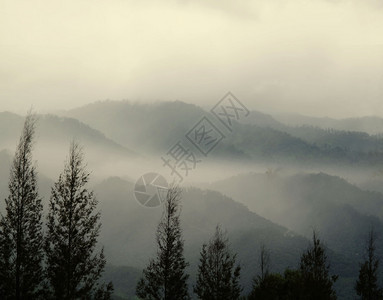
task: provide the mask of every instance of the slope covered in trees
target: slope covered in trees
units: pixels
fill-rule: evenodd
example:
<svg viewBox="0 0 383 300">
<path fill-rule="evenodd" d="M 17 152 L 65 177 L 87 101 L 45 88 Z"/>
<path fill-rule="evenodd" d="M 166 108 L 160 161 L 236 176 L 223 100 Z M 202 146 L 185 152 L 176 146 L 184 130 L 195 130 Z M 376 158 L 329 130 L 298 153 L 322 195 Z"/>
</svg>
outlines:
<svg viewBox="0 0 383 300">
<path fill-rule="evenodd" d="M 380 153 L 383 148 L 383 139 L 379 136 L 371 136 L 366 133 L 345 131 L 337 131 L 318 128 L 308 126 L 298 127 L 287 126 L 277 121 L 268 115 L 257 112 L 252 112 L 248 119 L 239 120 L 243 124 L 237 124 L 234 130 L 215 151 L 215 155 L 226 158 L 262 161 L 273 161 L 293 163 L 308 162 L 317 163 L 336 163 L 340 165 L 357 164 L 371 166 L 375 163 L 383 161 L 383 157 Z M 195 125 L 203 116 L 212 117 L 210 113 L 199 107 L 178 101 L 152 104 L 133 104 L 127 101 L 105 101 L 92 104 L 69 111 L 65 115 L 76 118 L 97 129 L 121 144 L 148 153 L 167 150 L 174 141 L 183 137 L 187 131 Z"/>
<path fill-rule="evenodd" d="M 332 249 L 353 257 L 363 252 L 363 246 L 359 241 L 364 235 L 366 227 L 373 226 L 379 231 L 383 230 L 382 216 L 383 206 L 383 195 L 377 192 L 367 191 L 361 189 L 336 176 L 331 176 L 323 173 L 313 174 L 306 174 L 302 173 L 291 175 L 274 173 L 276 174 L 262 174 L 258 173 L 244 174 L 214 183 L 209 187 L 231 196 L 236 196 L 236 200 L 241 202 L 248 206 L 250 210 L 254 211 L 267 218 L 307 237 L 311 235 L 311 228 L 315 228 L 320 231 L 321 235 Z"/>
</svg>

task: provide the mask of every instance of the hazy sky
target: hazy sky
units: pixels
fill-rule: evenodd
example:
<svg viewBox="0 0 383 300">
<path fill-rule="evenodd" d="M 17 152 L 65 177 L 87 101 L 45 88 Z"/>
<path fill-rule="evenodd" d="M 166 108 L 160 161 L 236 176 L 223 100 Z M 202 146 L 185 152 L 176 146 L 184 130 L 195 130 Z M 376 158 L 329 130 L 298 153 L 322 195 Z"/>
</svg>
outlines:
<svg viewBox="0 0 383 300">
<path fill-rule="evenodd" d="M 32 104 L 37 111 L 65 109 L 100 100 L 111 99 L 115 100 L 128 99 L 135 101 L 180 100 L 210 107 L 229 89 L 252 109 L 341 117 L 373 114 L 383 116 L 383 8 L 380 0 L 219 0 L 162 1 L 148 0 L 68 0 L 64 1 L 46 0 L 0 0 L 0 110 L 26 111 Z"/>
</svg>

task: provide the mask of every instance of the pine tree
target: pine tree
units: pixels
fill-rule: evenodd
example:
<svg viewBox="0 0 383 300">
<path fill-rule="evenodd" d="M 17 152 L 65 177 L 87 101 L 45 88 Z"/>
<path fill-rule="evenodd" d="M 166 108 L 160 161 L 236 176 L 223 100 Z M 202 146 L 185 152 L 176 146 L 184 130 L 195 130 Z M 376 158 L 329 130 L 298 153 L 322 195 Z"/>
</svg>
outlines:
<svg viewBox="0 0 383 300">
<path fill-rule="evenodd" d="M 300 270 L 302 278 L 304 298 L 309 299 L 336 299 L 336 295 L 333 289 L 333 285 L 337 279 L 337 276 L 330 276 L 329 273 L 330 266 L 327 262 L 327 257 L 325 249 L 317 237 L 315 230 L 313 233 L 313 244 L 306 252 L 302 254 L 300 264 Z"/>
<path fill-rule="evenodd" d="M 106 261 L 104 256 L 103 249 L 99 252 L 96 251 L 97 241 L 100 229 L 100 213 L 96 212 L 97 202 L 92 191 L 87 190 L 86 185 L 89 179 L 89 175 L 86 171 L 83 161 L 83 153 L 79 145 L 73 142 L 70 147 L 69 158 L 61 175 L 52 188 L 47 221 L 47 233 L 44 247 L 46 255 L 46 269 L 47 277 L 50 288 L 50 297 L 57 299 L 110 299 L 112 290 L 111 282 L 106 287 L 98 283 L 104 269 Z"/>
<path fill-rule="evenodd" d="M 29 113 L 26 118 L 22 132 L 10 170 L 9 195 L 5 200 L 6 214 L 1 216 L 0 225 L 0 299 L 37 299 L 41 297 L 43 276 L 42 262 L 43 258 L 42 243 L 43 239 L 42 226 L 42 204 L 36 184 L 36 169 L 32 162 L 32 152 L 36 120 L 35 116 Z"/>
<path fill-rule="evenodd" d="M 355 288 L 358 295 L 364 300 L 372 300 L 383 299 L 383 295 L 382 290 L 377 284 L 378 278 L 379 260 L 375 254 L 376 247 L 375 246 L 376 237 L 372 228 L 369 232 L 367 242 L 366 248 L 367 256 L 366 260 L 361 264 L 360 263 L 359 277 L 356 283 Z"/>
<path fill-rule="evenodd" d="M 208 244 L 204 244 L 201 251 L 200 263 L 198 270 L 197 281 L 194 290 L 199 299 L 208 300 L 232 300 L 239 299 L 242 289 L 239 284 L 240 272 L 240 265 L 235 266 L 236 260 L 236 254 L 232 254 L 229 248 L 229 244 L 227 236 L 221 230 L 220 226 L 217 226 L 213 237 Z"/>
<path fill-rule="evenodd" d="M 182 231 L 180 225 L 180 196 L 181 190 L 177 187 L 171 187 L 167 193 L 166 201 L 164 203 L 164 211 L 156 232 L 157 252 L 155 259 L 151 259 L 148 265 L 143 271 L 143 276 L 139 281 L 136 288 L 136 295 L 142 299 L 177 300 L 189 299 L 187 282 L 189 275 L 185 273 L 185 268 L 189 265 L 185 261 L 183 253 L 184 242 L 182 236 Z"/>
</svg>

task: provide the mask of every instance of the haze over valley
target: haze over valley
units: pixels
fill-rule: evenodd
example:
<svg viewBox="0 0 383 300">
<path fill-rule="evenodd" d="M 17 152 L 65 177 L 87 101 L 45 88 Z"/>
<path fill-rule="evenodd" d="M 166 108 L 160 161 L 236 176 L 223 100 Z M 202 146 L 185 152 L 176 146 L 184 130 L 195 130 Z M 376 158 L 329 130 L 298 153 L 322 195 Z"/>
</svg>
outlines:
<svg viewBox="0 0 383 300">
<path fill-rule="evenodd" d="M 383 299 L 383 3 L 378 0 L 254 0 L 171 0 L 162 2 L 151 0 L 12 1 L 0 0 L 0 299 L 201 300 Z"/>
</svg>

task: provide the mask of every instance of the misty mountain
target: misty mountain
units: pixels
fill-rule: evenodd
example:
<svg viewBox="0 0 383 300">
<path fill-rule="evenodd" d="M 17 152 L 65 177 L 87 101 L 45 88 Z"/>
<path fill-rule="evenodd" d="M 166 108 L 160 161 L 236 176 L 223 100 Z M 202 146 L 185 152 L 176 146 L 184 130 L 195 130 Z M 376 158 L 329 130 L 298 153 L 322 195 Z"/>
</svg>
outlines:
<svg viewBox="0 0 383 300">
<path fill-rule="evenodd" d="M 60 117 L 53 115 L 38 115 L 37 126 L 37 143 L 67 144 L 73 139 L 79 140 L 83 145 L 89 148 L 94 147 L 113 153 L 118 153 L 124 155 L 134 155 L 133 151 L 126 148 L 107 138 L 104 134 L 73 118 Z M 0 148 L 11 148 L 12 152 L 15 147 L 24 122 L 24 117 L 8 112 L 2 112 L 0 115 Z"/>
<path fill-rule="evenodd" d="M 328 129 L 330 128 L 343 131 L 350 131 L 365 132 L 371 135 L 374 135 L 383 133 L 383 118 L 378 117 L 374 116 L 370 116 L 355 118 L 336 119 L 325 117 L 314 117 L 306 116 L 295 114 L 281 114 L 273 116 L 275 119 L 282 123 L 292 126 L 299 126 L 306 125 L 315 126 L 324 129 Z"/>
<path fill-rule="evenodd" d="M 281 272 L 288 267 L 293 268 L 297 266 L 301 252 L 308 246 L 308 240 L 282 226 L 275 224 L 253 212 L 243 205 L 215 191 L 192 188 L 188 188 L 183 190 L 181 220 L 184 231 L 186 259 L 190 262 L 191 283 L 195 280 L 196 271 L 200 250 L 203 243 L 209 240 L 217 224 L 221 224 L 223 228 L 227 229 L 233 251 L 237 252 L 242 268 L 241 282 L 245 287 L 245 291 L 249 291 L 253 277 L 257 271 L 259 248 L 263 242 L 271 251 L 271 270 L 277 272 Z M 100 202 L 103 224 L 101 240 L 104 245 L 108 261 L 114 265 L 128 265 L 132 267 L 141 269 L 154 253 L 155 237 L 155 230 L 162 213 L 161 209 L 150 209 L 142 207 L 133 197 L 133 184 L 116 177 L 105 180 L 94 188 Z M 342 278 L 340 285 L 344 281 L 355 276 L 357 267 L 348 261 L 343 254 L 329 250 L 330 259 L 334 262 L 332 267 Z"/>
<path fill-rule="evenodd" d="M 231 197 L 235 196 L 237 201 L 244 203 L 251 210 L 300 234 L 309 237 L 313 228 L 317 229 L 326 241 L 329 247 L 354 259 L 363 253 L 364 245 L 359 242 L 364 240 L 367 231 L 372 225 L 377 232 L 383 233 L 383 195 L 377 192 L 363 190 L 341 178 L 322 173 L 314 174 L 306 174 L 286 175 L 271 172 L 267 174 L 252 173 L 239 175 L 210 185 L 209 188 L 217 190 Z M 380 241 L 381 246 L 383 250 L 383 242 Z"/>
<path fill-rule="evenodd" d="M 273 116 L 255 111 L 252 111 L 248 118 L 243 119 L 242 123 L 256 125 L 262 127 L 269 127 L 276 130 L 288 133 L 292 136 L 303 140 L 320 148 L 325 151 L 332 148 L 339 149 L 345 152 L 367 153 L 383 151 L 383 139 L 380 133 L 383 132 L 383 119 L 375 117 L 369 117 L 339 120 L 324 118 L 304 118 L 305 122 L 299 122 L 300 118 L 291 118 L 292 122 L 282 118 L 286 123 L 280 122 Z M 369 130 L 369 126 L 352 126 L 348 123 L 364 124 L 368 121 L 374 122 L 377 130 L 373 131 Z M 322 120 L 323 124 L 328 124 L 328 126 L 321 126 L 318 120 Z M 335 124 L 345 123 L 341 126 Z M 377 131 L 380 125 L 381 131 Z"/>
<path fill-rule="evenodd" d="M 249 211 L 246 207 L 219 193 L 212 191 L 204 191 L 193 188 L 184 190 L 182 198 L 182 213 L 181 220 L 184 231 L 185 245 L 185 255 L 191 264 L 190 273 L 195 274 L 199 256 L 199 252 L 203 243 L 209 240 L 217 224 L 221 224 L 228 231 L 232 246 L 234 251 L 238 251 L 239 260 L 243 262 L 243 270 L 242 283 L 249 287 L 255 268 L 259 246 L 263 241 L 273 250 L 273 269 L 280 271 L 289 266 L 295 266 L 301 250 L 307 246 L 308 241 L 283 227 L 275 224 Z M 127 265 L 137 268 L 145 266 L 155 249 L 155 231 L 162 213 L 162 209 L 149 209 L 141 206 L 133 197 L 133 189 L 132 184 L 119 178 L 111 178 L 94 187 L 99 200 L 102 213 L 103 225 L 101 240 L 104 245 L 109 262 L 115 265 Z"/>
<path fill-rule="evenodd" d="M 240 285 L 244 287 L 242 298 L 228 292 L 227 285 L 214 288 L 226 276 L 224 267 L 200 279 L 221 300 L 235 300 L 288 298 L 333 299 L 383 298 L 383 0 L 254 1 L 214 0 L 132 1 L 4 1 L 0 4 L 0 299 L 45 298 L 124 300 L 144 300 L 135 295 L 137 283 L 149 261 L 166 248 L 161 258 L 179 255 L 180 247 L 157 247 L 156 231 L 165 207 L 145 207 L 135 197 L 135 189 L 152 206 L 155 201 L 142 193 L 145 188 L 149 195 L 158 192 L 155 182 L 159 177 L 180 191 L 181 214 L 170 230 L 177 239 L 180 225 L 184 244 L 182 260 L 162 258 L 163 272 L 152 263 L 148 268 L 153 270 L 151 293 L 161 284 L 161 292 L 146 297 L 139 292 L 141 298 L 179 298 L 180 277 L 175 269 L 183 269 L 183 257 L 189 264 L 186 269 L 191 300 L 197 300 L 192 287 L 196 282 L 201 249 L 212 237 L 218 225 L 227 233 L 229 246 L 241 267 Z M 379 265 L 376 284 L 366 241 L 369 233 Z M 260 255 L 262 245 L 270 257 L 269 273 L 261 277 Z M 206 252 L 218 254 L 217 243 Z"/>
<path fill-rule="evenodd" d="M 34 147 L 34 158 L 38 163 L 39 170 L 43 170 L 44 174 L 53 178 L 57 177 L 63 166 L 69 149 L 69 145 L 72 140 L 79 142 L 86 150 L 87 160 L 93 170 L 101 168 L 111 162 L 120 161 L 125 161 L 140 157 L 136 152 L 120 145 L 100 132 L 81 122 L 76 119 L 51 115 L 37 115 L 36 140 Z M 16 148 L 24 120 L 24 117 L 11 113 L 0 113 L 0 149 L 7 149 L 12 155 Z"/>
<path fill-rule="evenodd" d="M 166 149 L 175 141 L 183 137 L 190 128 L 206 114 L 203 110 L 195 105 L 183 103 L 179 101 L 173 102 L 164 102 L 153 104 L 134 104 L 127 101 L 106 101 L 102 102 L 98 102 L 68 111 L 65 115 L 78 119 L 83 122 L 104 133 L 110 138 L 127 147 L 141 147 L 137 150 L 154 151 Z"/>
<path fill-rule="evenodd" d="M 260 244 L 265 243 L 272 251 L 272 271 L 281 272 L 287 267 L 296 268 L 301 252 L 307 247 L 312 228 L 316 228 L 328 246 L 335 272 L 341 276 L 337 288 L 344 300 L 351 293 L 352 285 L 348 284 L 356 277 L 358 265 L 354 262 L 361 259 L 365 234 L 372 224 L 378 232 L 383 232 L 383 195 L 377 192 L 367 191 L 351 184 L 339 177 L 322 174 L 306 174 L 284 175 L 272 169 L 265 174 L 245 174 L 214 183 L 206 190 L 191 188 L 184 190 L 182 219 L 185 237 L 185 255 L 191 263 L 190 272 L 194 278 L 201 244 L 208 241 L 218 222 L 228 231 L 233 250 L 237 252 L 239 260 L 243 263 L 242 284 L 249 290 L 256 267 Z M 130 149 L 134 149 L 143 156 L 163 152 L 179 140 L 204 116 L 215 122 L 214 117 L 197 106 L 177 101 L 143 105 L 110 101 L 100 102 L 67 112 L 67 117 L 40 115 L 37 130 L 36 153 L 38 171 L 48 165 L 52 168 L 49 173 L 39 173 L 39 183 L 45 204 L 49 197 L 50 187 L 61 169 L 70 141 L 74 137 L 84 146 L 87 160 L 93 168 L 109 160 L 125 162 L 124 169 L 137 155 Z M 267 162 L 300 164 L 306 167 L 322 166 L 326 163 L 333 166 L 366 164 L 372 166 L 381 161 L 379 137 L 373 137 L 365 133 L 325 130 L 314 127 L 291 127 L 278 122 L 268 115 L 260 113 L 243 123 L 235 123 L 233 133 L 225 132 L 226 137 L 212 153 L 212 157 L 220 161 Z M 133 182 L 119 177 L 112 177 L 101 182 L 93 182 L 102 214 L 102 225 L 101 242 L 104 246 L 110 267 L 108 277 L 135 278 L 154 251 L 155 230 L 161 215 L 161 209 L 149 209 L 141 207 L 133 198 Z M 8 149 L 0 152 L 0 196 L 6 197 L 9 167 L 23 121 L 21 116 L 3 112 L 0 116 L 0 148 Z M 121 284 L 118 291 L 123 295 L 132 294 L 135 282 L 125 290 Z M 98 179 L 109 177 L 97 168 Z M 117 170 L 114 164 L 109 172 L 116 174 Z M 133 170 L 129 175 L 135 175 Z"/>
<path fill-rule="evenodd" d="M 308 240 L 293 231 L 282 226 L 272 222 L 251 211 L 245 206 L 218 192 L 193 188 L 184 189 L 182 200 L 182 226 L 184 230 L 186 256 L 191 265 L 189 271 L 193 281 L 195 277 L 199 253 L 202 243 L 207 242 L 214 231 L 215 226 L 219 223 L 228 231 L 233 251 L 238 252 L 238 258 L 243 267 L 241 283 L 245 286 L 245 292 L 250 289 L 252 279 L 258 269 L 257 264 L 259 252 L 259 246 L 263 243 L 271 249 L 272 257 L 271 269 L 275 272 L 281 272 L 288 267 L 293 268 L 297 266 L 300 254 L 308 246 Z M 161 209 L 152 209 L 144 208 L 133 198 L 133 183 L 114 176 L 96 185 L 95 190 L 102 216 L 101 244 L 105 245 L 105 253 L 110 265 L 105 277 L 117 279 L 118 285 L 118 295 L 125 297 L 134 291 L 135 282 L 130 281 L 126 286 L 120 282 L 127 278 L 137 278 L 139 272 L 153 254 L 155 237 L 155 230 L 161 216 Z M 323 238 L 330 248 L 329 254 L 334 272 L 341 276 L 338 286 L 339 292 L 349 295 L 350 287 L 347 282 L 354 279 L 358 264 L 354 264 L 355 256 L 354 251 L 350 257 L 350 251 L 345 251 L 334 242 L 332 237 L 324 234 L 322 227 L 320 233 Z M 52 179 L 47 181 L 44 175 L 39 173 L 39 185 L 46 206 L 49 195 L 49 188 L 53 183 Z M 349 226 L 350 235 L 356 238 L 356 232 L 360 234 L 359 239 L 354 243 L 359 243 L 364 238 L 361 234 L 366 224 L 358 221 L 359 214 L 353 221 L 355 226 Z M 5 169 L 9 170 L 5 163 L 10 163 L 12 155 L 2 150 L 0 157 L 4 177 L 8 175 Z M 301 226 L 308 225 L 304 231 L 300 226 L 300 231 L 308 237 L 312 227 L 298 218 L 299 216 L 291 214 L 292 222 Z M 225 183 L 236 195 L 235 199 L 242 201 L 244 196 L 234 187 L 229 184 Z M 269 209 L 279 212 L 280 206 L 275 205 Z M 320 219 L 327 223 L 326 215 L 320 215 Z M 254 194 L 259 194 L 263 191 L 260 187 Z M 8 182 L 8 178 L 1 178 L 1 182 Z M 269 198 L 262 200 L 266 203 L 273 200 Z M 256 184 L 252 183 L 252 188 L 257 188 Z M 6 195 L 6 190 L 0 193 Z M 267 212 L 262 211 L 266 217 Z M 242 192 L 246 187 L 242 186 Z M 247 191 L 248 195 L 253 194 Z"/>
<path fill-rule="evenodd" d="M 217 158 L 260 161 L 294 163 L 304 164 L 308 162 L 316 164 L 322 163 L 333 164 L 366 164 L 370 166 L 383 161 L 383 139 L 377 136 L 372 137 L 364 133 L 356 132 L 330 131 L 312 127 L 293 127 L 287 126 L 275 120 L 272 116 L 253 111 L 247 119 L 240 120 L 241 124 L 235 122 L 233 133 L 229 132 L 219 126 L 219 122 L 208 112 L 197 106 L 178 101 L 174 102 L 164 102 L 153 104 L 135 104 L 125 101 L 105 101 L 92 104 L 69 111 L 65 115 L 78 119 L 102 132 L 112 139 L 124 146 L 136 149 L 144 153 L 163 153 L 179 140 L 185 139 L 185 134 L 204 116 L 216 123 L 226 137 L 211 154 Z"/>
<path fill-rule="evenodd" d="M 247 118 L 243 118 L 240 123 L 255 125 L 262 127 L 269 127 L 275 129 L 279 129 L 283 130 L 286 126 L 285 124 L 275 119 L 272 115 L 261 112 L 260 111 L 252 110 L 248 116 Z"/>
<path fill-rule="evenodd" d="M 365 132 L 349 131 L 345 131 L 330 129 L 325 130 L 318 127 L 308 126 L 301 126 L 297 127 L 286 127 L 284 131 L 294 136 L 302 139 L 312 144 L 317 145 L 323 149 L 334 147 L 346 150 L 346 152 L 363 153 L 379 153 L 383 151 L 383 139 L 381 135 L 370 135 Z"/>
</svg>

